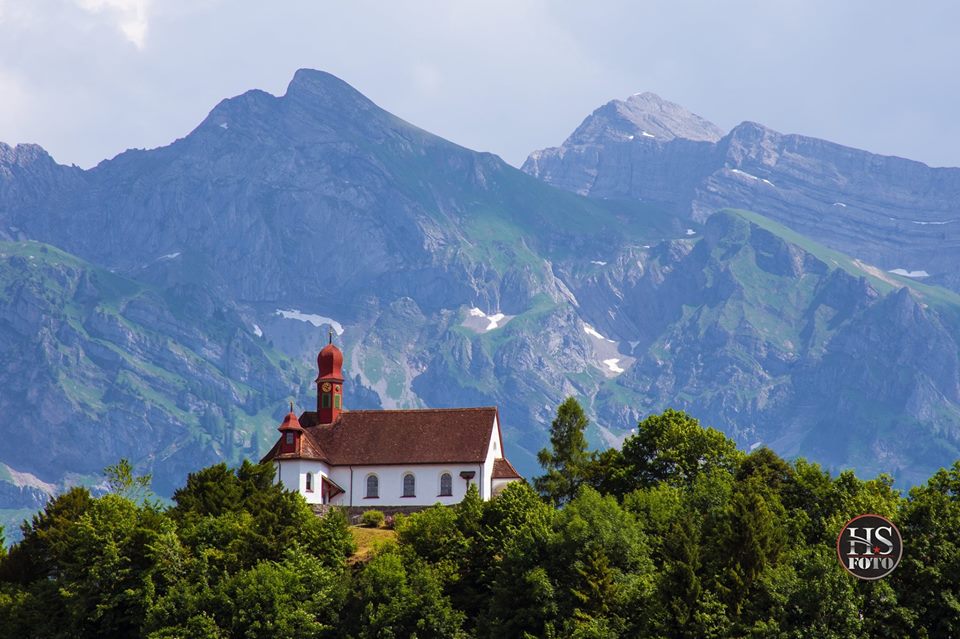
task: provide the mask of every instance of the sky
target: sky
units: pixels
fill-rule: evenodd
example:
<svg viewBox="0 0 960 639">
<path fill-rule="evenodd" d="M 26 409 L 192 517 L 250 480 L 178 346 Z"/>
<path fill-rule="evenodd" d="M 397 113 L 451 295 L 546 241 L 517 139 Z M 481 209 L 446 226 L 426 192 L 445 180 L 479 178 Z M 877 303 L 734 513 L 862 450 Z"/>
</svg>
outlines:
<svg viewBox="0 0 960 639">
<path fill-rule="evenodd" d="M 383 2 L 307 0 L 0 0 L 0 142 L 41 144 L 60 163 L 90 167 L 127 149 L 160 147 L 190 132 L 220 100 L 256 88 L 282 95 L 296 68 L 325 69 L 345 80 L 390 112 L 464 146 L 497 154 L 516 166 L 534 149 L 559 145 L 591 111 L 610 100 L 649 90 L 682 105 L 726 129 L 749 119 L 783 132 L 809 135 L 876 152 L 919 160 L 934 166 L 960 166 L 960 37 L 960 2 L 777 0 L 684 2 L 521 0 Z"/>
</svg>

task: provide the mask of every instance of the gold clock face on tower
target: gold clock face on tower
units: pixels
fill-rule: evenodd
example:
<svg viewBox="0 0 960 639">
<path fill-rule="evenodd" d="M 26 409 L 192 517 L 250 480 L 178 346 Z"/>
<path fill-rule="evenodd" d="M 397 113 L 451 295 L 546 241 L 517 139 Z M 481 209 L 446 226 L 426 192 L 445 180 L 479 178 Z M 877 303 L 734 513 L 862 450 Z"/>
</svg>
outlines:
<svg viewBox="0 0 960 639">
<path fill-rule="evenodd" d="M 331 391 L 331 384 L 328 382 L 324 382 L 321 387 L 322 391 L 327 392 Z"/>
<path fill-rule="evenodd" d="M 335 385 L 334 387 L 334 391 L 338 393 L 339 393 L 341 389 L 340 385 Z"/>
</svg>

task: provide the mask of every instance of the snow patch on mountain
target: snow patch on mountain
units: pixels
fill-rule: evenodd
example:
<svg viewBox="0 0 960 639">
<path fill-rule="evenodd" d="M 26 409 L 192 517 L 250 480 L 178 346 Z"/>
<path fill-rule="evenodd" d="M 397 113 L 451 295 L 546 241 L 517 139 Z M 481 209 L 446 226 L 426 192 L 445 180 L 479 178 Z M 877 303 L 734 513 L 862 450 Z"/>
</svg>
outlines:
<svg viewBox="0 0 960 639">
<path fill-rule="evenodd" d="M 742 176 L 751 180 L 757 181 L 761 179 L 756 176 L 746 172 L 739 169 L 731 169 L 730 172 Z"/>
<path fill-rule="evenodd" d="M 606 338 L 593 328 L 590 324 L 584 323 L 583 329 L 585 333 L 594 337 L 605 341 L 611 343 L 615 343 L 613 340 Z"/>
<path fill-rule="evenodd" d="M 603 360 L 603 362 L 608 368 L 611 372 L 619 374 L 625 372 L 625 370 L 619 366 L 620 358 L 611 358 Z"/>
<path fill-rule="evenodd" d="M 489 315 L 477 307 L 473 307 L 468 310 L 469 319 L 464 324 L 470 328 L 479 332 L 487 332 L 501 327 L 508 321 L 513 318 L 500 312 Z M 476 318 L 472 322 L 470 318 Z"/>
<path fill-rule="evenodd" d="M 925 270 L 909 270 L 901 268 L 898 268 L 887 271 L 890 273 L 911 278 L 922 278 L 929 277 L 930 274 Z"/>
<path fill-rule="evenodd" d="M 274 313 L 286 319 L 291 319 L 306 322 L 318 327 L 325 325 L 330 325 L 338 336 L 343 334 L 344 330 L 342 325 L 334 319 L 321 315 L 304 313 L 297 309 L 286 310 L 278 309 Z"/>
</svg>

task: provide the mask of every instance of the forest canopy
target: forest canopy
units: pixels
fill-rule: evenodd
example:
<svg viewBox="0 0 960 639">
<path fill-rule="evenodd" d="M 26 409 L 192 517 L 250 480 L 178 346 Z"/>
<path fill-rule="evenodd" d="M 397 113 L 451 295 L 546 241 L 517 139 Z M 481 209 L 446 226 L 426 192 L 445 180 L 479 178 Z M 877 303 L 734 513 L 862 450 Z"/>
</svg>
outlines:
<svg viewBox="0 0 960 639">
<path fill-rule="evenodd" d="M 456 507 L 433 506 L 413 515 L 393 517 L 394 534 L 368 554 L 356 555 L 355 532 L 340 509 L 318 518 L 302 498 L 276 484 L 272 467 L 245 463 L 234 470 L 221 463 L 191 474 L 167 507 L 148 496 L 148 478 L 137 477 L 125 461 L 108 469 L 111 492 L 97 496 L 80 487 L 59 495 L 22 527 L 22 540 L 0 553 L 0 637 L 260 638 L 366 637 L 763 637 L 960 636 L 960 547 L 960 461 L 902 496 L 888 475 L 864 480 L 847 471 L 834 476 L 802 458 L 789 463 L 764 447 L 745 454 L 721 433 L 673 409 L 644 419 L 619 450 L 589 451 L 583 434 L 588 422 L 576 400 L 566 400 L 551 428 L 551 446 L 539 455 L 545 473 L 531 483 L 512 483 L 493 501 L 481 501 L 475 487 Z M 905 551 L 901 564 L 889 577 L 871 582 L 856 580 L 839 565 L 834 544 L 845 521 L 866 512 L 892 518 L 902 534 Z"/>
</svg>

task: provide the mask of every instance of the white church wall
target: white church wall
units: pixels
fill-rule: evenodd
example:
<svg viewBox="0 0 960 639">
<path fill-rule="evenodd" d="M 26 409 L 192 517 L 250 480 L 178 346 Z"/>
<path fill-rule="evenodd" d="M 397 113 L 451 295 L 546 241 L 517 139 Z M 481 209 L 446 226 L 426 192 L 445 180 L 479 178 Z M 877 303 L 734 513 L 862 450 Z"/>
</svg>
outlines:
<svg viewBox="0 0 960 639">
<path fill-rule="evenodd" d="M 502 442 L 500 441 L 498 423 L 495 417 L 492 428 L 492 431 L 484 464 L 483 465 L 483 479 L 481 491 L 481 497 L 486 500 L 491 499 L 492 485 L 492 479 L 494 460 L 502 457 Z"/>
<path fill-rule="evenodd" d="M 467 482 L 459 476 L 462 471 L 474 472 L 475 476 L 471 483 L 476 483 L 481 476 L 481 464 L 421 464 L 409 465 L 334 467 L 331 472 L 333 481 L 348 490 L 348 494 L 342 496 L 332 502 L 339 505 L 376 509 L 406 506 L 427 506 L 439 503 L 449 505 L 460 503 L 466 494 Z M 367 476 L 375 473 L 379 482 L 379 495 L 376 499 L 366 497 Z M 403 497 L 403 476 L 411 472 L 415 479 L 415 497 Z M 440 477 L 445 472 L 451 474 L 452 484 L 452 496 L 440 496 Z"/>
<path fill-rule="evenodd" d="M 330 474 L 328 466 L 322 462 L 311 460 L 286 460 L 281 463 L 280 480 L 288 490 L 295 490 L 305 497 L 307 502 L 313 504 L 322 503 L 321 478 Z M 312 475 L 312 491 L 306 491 L 306 482 L 308 473 Z"/>
</svg>

